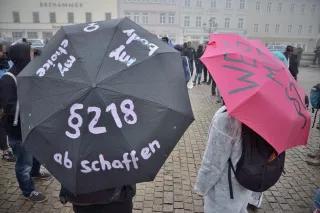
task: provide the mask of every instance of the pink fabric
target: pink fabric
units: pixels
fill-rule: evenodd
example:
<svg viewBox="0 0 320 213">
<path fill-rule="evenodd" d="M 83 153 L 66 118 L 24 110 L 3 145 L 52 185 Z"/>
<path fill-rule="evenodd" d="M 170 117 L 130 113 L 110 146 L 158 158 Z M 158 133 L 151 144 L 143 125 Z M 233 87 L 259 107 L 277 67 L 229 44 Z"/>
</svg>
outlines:
<svg viewBox="0 0 320 213">
<path fill-rule="evenodd" d="M 263 137 L 280 153 L 289 148 L 299 145 L 305 145 L 308 139 L 311 120 L 309 112 L 305 109 L 304 100 L 305 93 L 286 69 L 285 65 L 275 58 L 271 52 L 259 41 L 253 41 L 236 34 L 228 33 L 230 34 L 214 34 L 210 37 L 210 41 L 201 59 L 206 66 L 216 82 L 226 104 L 229 113 L 236 118 L 247 125 Z"/>
</svg>

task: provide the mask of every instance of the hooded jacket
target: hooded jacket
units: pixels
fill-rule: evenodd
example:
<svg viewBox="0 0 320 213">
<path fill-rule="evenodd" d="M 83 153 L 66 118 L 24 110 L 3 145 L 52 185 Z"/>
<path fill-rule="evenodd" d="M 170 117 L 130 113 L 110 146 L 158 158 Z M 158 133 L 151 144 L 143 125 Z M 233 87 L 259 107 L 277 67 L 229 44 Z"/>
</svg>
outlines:
<svg viewBox="0 0 320 213">
<path fill-rule="evenodd" d="M 16 108 L 17 100 L 17 89 L 16 84 L 13 78 L 5 74 L 0 80 L 0 104 L 4 111 L 4 125 L 8 136 L 16 140 L 22 140 L 21 132 L 20 117 L 17 126 L 13 126 L 14 117 Z M 9 47 L 8 55 L 9 57 L 14 64 L 8 72 L 10 72 L 16 76 L 17 76 L 30 61 L 30 45 L 23 43 L 19 43 Z"/>
</svg>

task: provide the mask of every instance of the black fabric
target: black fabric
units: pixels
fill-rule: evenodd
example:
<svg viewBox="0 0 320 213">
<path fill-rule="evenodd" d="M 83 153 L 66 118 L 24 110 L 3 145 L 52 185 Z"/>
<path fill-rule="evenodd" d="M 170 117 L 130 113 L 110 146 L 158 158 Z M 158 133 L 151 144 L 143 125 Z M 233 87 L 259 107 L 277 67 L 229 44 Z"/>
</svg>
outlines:
<svg viewBox="0 0 320 213">
<path fill-rule="evenodd" d="M 134 185 L 127 185 L 125 186 L 119 187 L 100 191 L 91 193 L 78 195 L 74 195 L 62 186 L 61 188 L 59 198 L 60 196 L 60 201 L 63 203 L 69 202 L 75 205 L 82 206 L 94 205 L 98 205 L 109 204 L 115 202 L 125 202 L 132 199 L 135 195 L 136 191 L 136 186 Z"/>
<path fill-rule="evenodd" d="M 7 69 L 9 69 L 10 66 L 9 65 L 7 58 L 3 57 L 1 58 L 0 59 L 0 70 Z"/>
<path fill-rule="evenodd" d="M 12 138 L 18 140 L 22 140 L 21 133 L 20 118 L 17 126 L 13 126 L 13 123 L 16 109 L 17 99 L 17 88 L 16 84 L 14 80 L 11 76 L 5 75 L 0 79 L 0 108 L 4 108 L 4 116 L 3 118 L 4 122 L 4 126 L 8 135 Z M 13 61 L 14 65 L 9 71 L 16 76 L 20 73 L 25 66 L 30 62 L 30 45 L 28 45 L 23 43 L 19 43 L 15 45 L 9 47 L 9 58 Z"/>
<path fill-rule="evenodd" d="M 0 117 L 0 150 L 6 150 L 8 149 L 7 140 L 7 136 L 3 125 L 3 121 Z"/>
<path fill-rule="evenodd" d="M 127 200 L 119 202 L 114 202 L 109 204 L 97 205 L 83 206 L 73 205 L 73 209 L 75 213 L 132 213 L 133 204 L 132 202 L 132 198 Z"/>
<path fill-rule="evenodd" d="M 229 157 L 228 162 L 228 178 L 229 188 L 230 198 L 233 199 L 234 199 L 233 189 L 231 177 L 231 169 L 235 174 L 235 171 L 231 160 Z"/>
<path fill-rule="evenodd" d="M 243 148 L 241 157 L 237 163 L 237 167 L 235 173 L 236 178 L 239 183 L 244 187 L 252 191 L 258 192 L 262 192 L 267 190 L 277 182 L 281 175 L 284 169 L 285 152 L 278 155 L 276 154 L 274 149 L 260 136 L 248 127 L 242 123 L 242 146 Z M 228 166 L 232 166 L 232 162 L 230 161 Z"/>
</svg>

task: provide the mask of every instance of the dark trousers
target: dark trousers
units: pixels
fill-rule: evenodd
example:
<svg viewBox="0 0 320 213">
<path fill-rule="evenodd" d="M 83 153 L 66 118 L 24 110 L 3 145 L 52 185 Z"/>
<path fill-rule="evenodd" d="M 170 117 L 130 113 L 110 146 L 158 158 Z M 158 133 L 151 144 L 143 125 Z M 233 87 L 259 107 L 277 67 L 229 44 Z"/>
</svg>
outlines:
<svg viewBox="0 0 320 213">
<path fill-rule="evenodd" d="M 34 189 L 34 185 L 33 181 L 31 177 L 31 173 L 33 162 L 33 158 L 31 154 L 25 150 L 24 146 L 23 146 L 21 141 L 9 138 L 9 142 L 15 156 L 16 160 L 15 168 L 16 176 L 19 186 L 24 196 L 28 197 L 30 194 Z"/>
<path fill-rule="evenodd" d="M 39 161 L 37 159 L 33 158 L 32 170 L 31 171 L 31 176 L 38 176 L 40 172 L 40 169 L 41 165 Z"/>
<path fill-rule="evenodd" d="M 207 67 L 206 69 L 205 65 L 203 65 L 203 72 L 204 80 L 202 81 L 207 82 L 207 78 L 208 74 Z M 209 78 L 210 80 L 210 75 Z"/>
<path fill-rule="evenodd" d="M 189 59 L 189 64 L 191 76 L 192 77 L 194 69 L 193 61 L 194 63 L 194 61 Z"/>
<path fill-rule="evenodd" d="M 8 149 L 7 138 L 7 136 L 1 120 L 0 121 L 0 150 L 3 150 L 4 151 Z"/>
<path fill-rule="evenodd" d="M 216 85 L 215 81 L 211 78 L 212 83 L 211 92 L 212 96 L 215 96 L 216 94 Z"/>
<path fill-rule="evenodd" d="M 132 203 L 132 199 L 129 200 L 121 202 L 115 202 L 108 204 L 99 205 L 81 206 L 73 205 L 73 209 L 75 213 L 132 213 L 133 204 Z"/>
</svg>

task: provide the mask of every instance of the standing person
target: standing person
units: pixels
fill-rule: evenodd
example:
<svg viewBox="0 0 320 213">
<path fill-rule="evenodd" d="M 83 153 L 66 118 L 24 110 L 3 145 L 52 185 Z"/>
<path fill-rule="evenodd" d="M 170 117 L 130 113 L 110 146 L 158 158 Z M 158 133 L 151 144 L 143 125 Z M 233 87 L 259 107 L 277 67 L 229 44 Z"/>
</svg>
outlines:
<svg viewBox="0 0 320 213">
<path fill-rule="evenodd" d="M 195 51 L 192 47 L 191 44 L 190 40 L 188 43 L 184 43 L 184 48 L 183 53 L 184 51 L 183 55 L 187 56 L 189 60 L 189 64 L 190 68 L 191 76 L 193 75 L 194 67 Z"/>
<path fill-rule="evenodd" d="M 201 78 L 203 67 L 203 65 L 201 61 L 200 60 L 201 57 L 203 53 L 203 45 L 199 45 L 195 56 L 196 72 L 196 74 L 194 78 L 193 83 L 194 87 L 196 85 L 196 81 L 198 81 L 198 85 L 200 85 Z"/>
<path fill-rule="evenodd" d="M 181 53 L 181 56 L 183 68 L 186 82 L 187 85 L 191 77 L 190 69 L 188 59 L 184 54 L 183 56 L 184 52 L 183 54 L 183 49 L 181 45 L 175 45 L 174 48 Z"/>
<path fill-rule="evenodd" d="M 125 186 L 109 189 L 87 194 L 84 194 L 76 196 L 68 191 L 62 186 L 59 197 L 60 197 L 60 201 L 64 204 L 68 202 L 72 203 L 74 212 L 77 213 L 109 213 L 107 212 L 114 213 L 132 213 L 133 205 L 132 200 L 135 195 L 136 190 L 134 185 L 125 185 Z"/>
<path fill-rule="evenodd" d="M 320 46 L 318 46 L 317 48 L 316 46 L 315 52 L 314 50 L 315 56 L 313 61 L 313 65 L 316 65 L 316 61 L 318 60 L 318 65 L 320 65 Z"/>
<path fill-rule="evenodd" d="M 6 48 L 4 44 L 2 43 L 0 43 L 0 79 L 4 73 L 10 68 L 9 62 L 7 58 L 6 52 Z"/>
<path fill-rule="evenodd" d="M 298 58 L 297 53 L 294 48 L 294 47 L 289 45 L 286 47 L 286 51 L 282 54 L 284 54 L 289 64 L 289 70 L 294 79 L 297 80 L 297 76 L 299 71 L 298 70 Z"/>
<path fill-rule="evenodd" d="M 42 193 L 35 190 L 34 184 L 31 175 L 33 160 L 31 153 L 27 152 L 22 143 L 21 128 L 19 114 L 19 107 L 17 97 L 16 77 L 21 71 L 29 62 L 33 56 L 31 49 L 29 44 L 25 43 L 17 43 L 9 48 L 9 57 L 14 64 L 12 68 L 0 79 L 0 99 L 1 106 L 4 110 L 4 123 L 6 131 L 8 135 L 9 143 L 12 148 L 14 154 L 16 158 L 16 162 L 15 167 L 16 177 L 20 188 L 25 198 L 30 200 L 34 202 L 43 202 L 48 199 Z M 39 171 L 38 178 L 48 178 L 49 174 L 40 173 Z"/>
<path fill-rule="evenodd" d="M 240 185 L 233 174 L 231 176 L 231 182 L 233 187 L 234 197 L 233 199 L 230 198 L 228 176 L 228 166 L 229 168 L 228 159 L 230 158 L 232 162 L 238 162 L 242 153 L 242 143 L 241 136 L 242 126 L 240 122 L 229 115 L 224 105 L 216 112 L 210 125 L 208 141 L 201 165 L 195 185 L 195 191 L 204 196 L 204 213 L 210 213 L 214 212 L 221 213 L 246 213 L 249 200 L 253 192 Z"/>
<path fill-rule="evenodd" d="M 203 70 L 204 80 L 201 82 L 206 84 L 209 85 L 211 84 L 211 79 L 212 81 L 210 74 L 209 74 L 207 69 L 205 65 L 203 65 Z M 205 42 L 204 50 L 204 52 L 208 44 L 208 42 Z"/>
<path fill-rule="evenodd" d="M 298 47 L 297 50 L 297 59 L 298 67 L 300 67 L 300 64 L 304 49 L 302 47 Z"/>
</svg>

